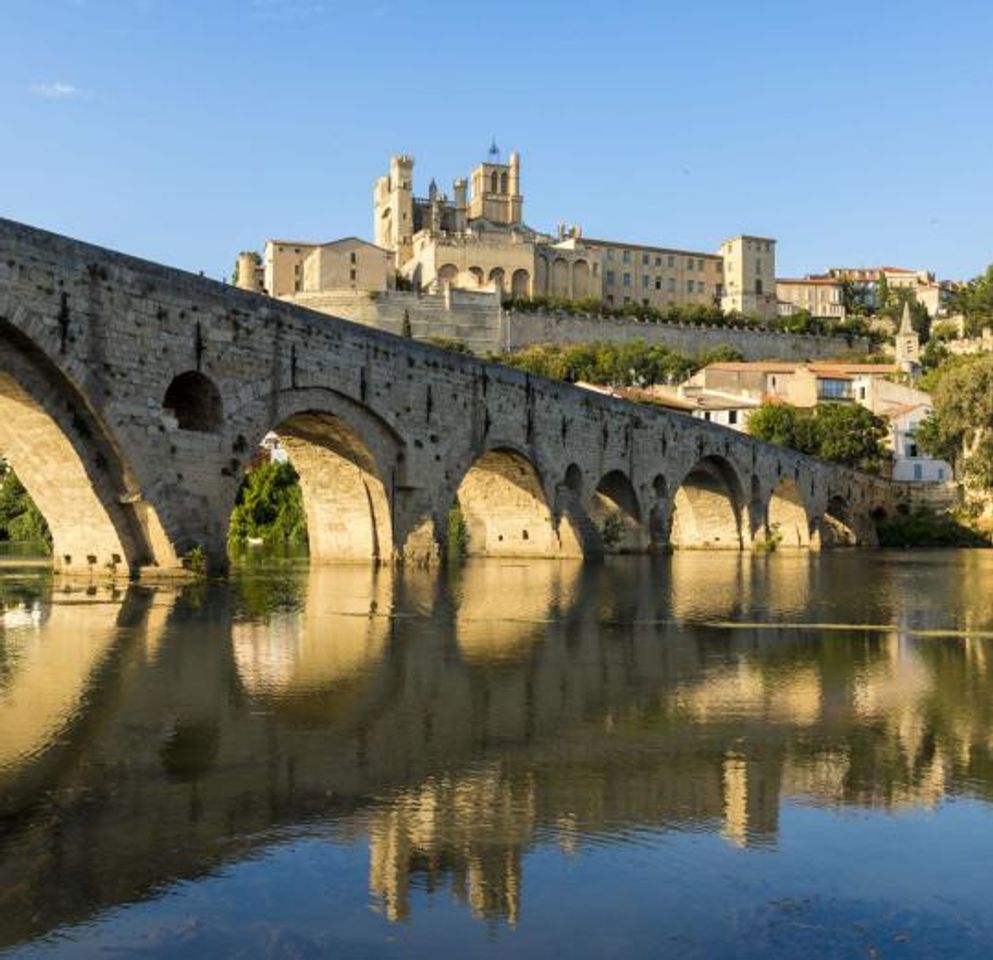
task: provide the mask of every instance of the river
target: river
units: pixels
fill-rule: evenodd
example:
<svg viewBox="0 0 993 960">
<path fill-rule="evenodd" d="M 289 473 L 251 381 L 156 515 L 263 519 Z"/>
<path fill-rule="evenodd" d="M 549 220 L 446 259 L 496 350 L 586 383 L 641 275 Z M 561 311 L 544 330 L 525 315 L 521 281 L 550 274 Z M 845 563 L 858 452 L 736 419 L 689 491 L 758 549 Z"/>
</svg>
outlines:
<svg viewBox="0 0 993 960">
<path fill-rule="evenodd" d="M 444 572 L 261 561 L 240 566 L 229 581 L 180 588 L 66 584 L 41 567 L 6 565 L 0 574 L 0 955 L 184 957 L 990 957 L 993 949 L 993 552 L 840 552 L 757 555 L 688 552 L 657 560 L 617 558 L 600 565 L 478 560 Z"/>
</svg>

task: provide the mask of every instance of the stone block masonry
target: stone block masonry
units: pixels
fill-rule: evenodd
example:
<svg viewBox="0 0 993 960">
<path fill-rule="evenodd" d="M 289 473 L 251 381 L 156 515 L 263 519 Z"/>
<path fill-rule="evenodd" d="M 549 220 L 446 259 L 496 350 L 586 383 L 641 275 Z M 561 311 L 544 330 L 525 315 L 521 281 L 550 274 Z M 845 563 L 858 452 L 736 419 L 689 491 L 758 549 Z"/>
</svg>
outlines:
<svg viewBox="0 0 993 960">
<path fill-rule="evenodd" d="M 282 434 L 301 476 L 314 560 L 434 562 L 442 555 L 451 506 L 460 505 L 470 554 L 550 558 L 677 546 L 746 549 L 770 535 L 770 517 L 789 517 L 796 546 L 873 541 L 872 516 L 892 510 L 904 494 L 898 485 L 822 463 L 702 421 L 605 397 L 45 232 L 0 219 L 0 445 L 53 529 L 56 565 L 72 573 L 171 571 L 197 546 L 215 569 L 224 568 L 230 514 L 245 469 L 268 430 Z"/>
</svg>

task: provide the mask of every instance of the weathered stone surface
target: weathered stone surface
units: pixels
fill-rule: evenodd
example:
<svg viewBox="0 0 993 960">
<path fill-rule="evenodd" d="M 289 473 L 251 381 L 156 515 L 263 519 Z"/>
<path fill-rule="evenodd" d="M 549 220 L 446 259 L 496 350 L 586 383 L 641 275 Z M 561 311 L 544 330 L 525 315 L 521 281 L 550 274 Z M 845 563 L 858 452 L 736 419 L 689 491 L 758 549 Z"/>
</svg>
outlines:
<svg viewBox="0 0 993 960">
<path fill-rule="evenodd" d="M 637 406 L 433 347 L 0 219 L 0 447 L 42 507 L 54 533 L 56 564 L 71 570 L 111 567 L 169 569 L 198 544 L 216 567 L 223 565 L 230 512 L 245 468 L 268 430 L 280 432 L 300 472 L 315 559 L 435 560 L 444 544 L 450 506 L 459 498 L 471 553 L 518 556 L 564 556 L 665 546 L 671 537 L 676 545 L 748 548 L 776 523 L 786 545 L 817 546 L 823 541 L 873 542 L 872 512 L 892 510 L 907 494 L 903 487 L 819 462 L 679 414 Z"/>
</svg>

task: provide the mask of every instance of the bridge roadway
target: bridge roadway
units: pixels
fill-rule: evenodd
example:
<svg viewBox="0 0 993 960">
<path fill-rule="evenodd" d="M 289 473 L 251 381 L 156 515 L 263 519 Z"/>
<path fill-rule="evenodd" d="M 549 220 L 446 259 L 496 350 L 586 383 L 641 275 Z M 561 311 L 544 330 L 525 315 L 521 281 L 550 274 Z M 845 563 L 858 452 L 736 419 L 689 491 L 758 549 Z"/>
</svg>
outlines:
<svg viewBox="0 0 993 960">
<path fill-rule="evenodd" d="M 450 507 L 459 502 L 471 555 L 558 558 L 681 547 L 747 549 L 774 536 L 787 548 L 875 543 L 874 519 L 899 507 L 907 491 L 898 485 L 755 441 L 748 436 L 681 415 L 636 405 L 316 313 L 197 276 L 0 219 L 0 448 L 42 510 L 52 531 L 56 566 L 71 573 L 110 569 L 127 575 L 178 570 L 189 551 L 199 545 L 215 570 L 224 568 L 230 515 L 245 470 L 268 431 L 277 431 L 301 478 L 312 560 L 435 561 L 443 554 Z"/>
</svg>

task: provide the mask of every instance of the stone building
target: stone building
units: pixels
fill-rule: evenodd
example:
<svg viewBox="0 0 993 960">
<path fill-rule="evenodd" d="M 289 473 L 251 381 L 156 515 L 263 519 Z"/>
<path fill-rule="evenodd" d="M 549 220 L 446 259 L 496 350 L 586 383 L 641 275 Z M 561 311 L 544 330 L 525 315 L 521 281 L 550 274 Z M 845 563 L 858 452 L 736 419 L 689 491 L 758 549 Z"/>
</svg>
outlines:
<svg viewBox="0 0 993 960">
<path fill-rule="evenodd" d="M 780 315 L 790 315 L 799 310 L 806 310 L 816 317 L 844 319 L 846 315 L 843 293 L 845 283 L 849 283 L 869 310 L 877 309 L 877 295 L 880 281 L 884 279 L 890 291 L 910 290 L 917 301 L 924 306 L 932 317 L 943 315 L 948 298 L 956 285 L 948 281 L 937 280 L 933 271 L 913 270 L 884 266 L 869 268 L 832 267 L 820 274 L 809 274 L 802 278 L 780 278 L 775 281 Z"/>
<path fill-rule="evenodd" d="M 274 297 L 291 297 L 296 294 L 336 290 L 386 291 L 394 286 L 393 259 L 389 252 L 357 237 L 348 237 L 320 244 L 286 240 L 267 240 L 261 266 L 254 261 L 251 252 L 239 255 L 237 284 L 240 288 L 265 292 Z"/>
<path fill-rule="evenodd" d="M 426 197 L 416 197 L 413 187 L 413 158 L 408 155 L 392 156 L 388 174 L 376 180 L 374 191 L 374 224 L 376 244 L 392 252 L 398 273 L 418 289 L 435 290 L 444 285 L 469 290 L 491 290 L 506 296 L 532 297 L 541 295 L 573 300 L 595 299 L 616 307 L 628 303 L 661 309 L 688 304 L 720 306 L 725 310 L 771 317 L 776 313 L 774 239 L 738 235 L 724 242 L 717 253 L 704 253 L 659 246 L 583 237 L 580 227 L 560 225 L 554 235 L 530 228 L 524 221 L 520 157 L 516 152 L 503 164 L 494 146 L 487 161 L 478 164 L 469 177 L 454 180 L 451 199 L 440 191 L 432 179 Z"/>
</svg>

